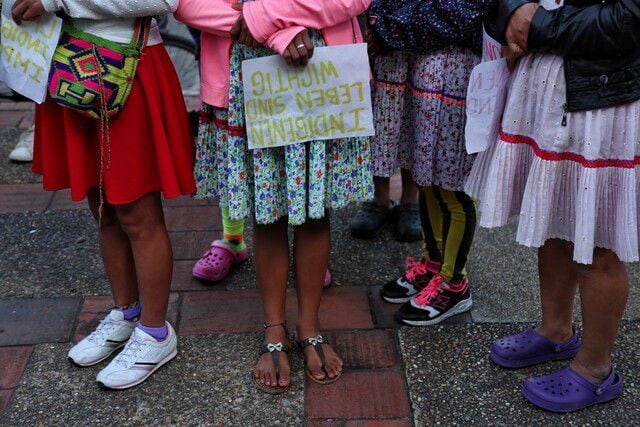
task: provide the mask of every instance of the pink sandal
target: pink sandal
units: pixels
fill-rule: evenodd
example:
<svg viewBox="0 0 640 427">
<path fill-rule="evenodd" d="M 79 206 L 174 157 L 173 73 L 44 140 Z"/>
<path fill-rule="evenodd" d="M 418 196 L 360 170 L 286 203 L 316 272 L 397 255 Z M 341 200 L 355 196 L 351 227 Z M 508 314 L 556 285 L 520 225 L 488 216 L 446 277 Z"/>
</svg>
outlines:
<svg viewBox="0 0 640 427">
<path fill-rule="evenodd" d="M 217 240 L 212 243 L 208 252 L 203 255 L 193 268 L 193 276 L 204 281 L 215 282 L 222 280 L 227 276 L 232 266 L 242 263 L 248 258 L 249 252 L 247 247 L 237 252 L 231 245 L 220 240 Z"/>
</svg>

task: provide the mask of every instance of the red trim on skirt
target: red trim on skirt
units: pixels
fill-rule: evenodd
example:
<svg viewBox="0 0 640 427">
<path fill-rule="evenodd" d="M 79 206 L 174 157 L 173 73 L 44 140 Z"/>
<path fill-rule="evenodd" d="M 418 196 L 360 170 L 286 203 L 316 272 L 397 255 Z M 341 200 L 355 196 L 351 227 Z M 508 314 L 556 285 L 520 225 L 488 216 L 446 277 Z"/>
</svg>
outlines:
<svg viewBox="0 0 640 427">
<path fill-rule="evenodd" d="M 577 163 L 586 168 L 607 168 L 611 167 L 620 168 L 634 168 L 640 165 L 640 157 L 636 156 L 633 160 L 615 159 L 594 159 L 590 160 L 579 154 L 570 152 L 555 152 L 543 149 L 538 144 L 533 138 L 527 136 L 521 135 L 508 134 L 501 130 L 500 133 L 500 140 L 506 143 L 513 144 L 524 144 L 531 147 L 535 155 L 543 160 L 550 161 L 572 161 Z"/>
<path fill-rule="evenodd" d="M 128 204 L 152 192 L 162 192 L 166 199 L 191 194 L 196 190 L 193 175 L 194 153 L 194 142 L 179 82 L 171 61 L 163 46 L 159 45 L 146 48 L 140 62 L 131 94 L 123 110 L 110 121 L 110 168 L 104 167 L 104 189 L 106 201 L 111 204 Z M 99 157 L 100 135 L 98 121 L 48 101 L 36 107 L 36 125 L 33 168 L 34 172 L 43 175 L 43 186 L 45 190 L 53 191 L 70 188 L 72 200 L 77 201 L 84 199 L 89 189 L 98 186 L 100 164 Z"/>
</svg>

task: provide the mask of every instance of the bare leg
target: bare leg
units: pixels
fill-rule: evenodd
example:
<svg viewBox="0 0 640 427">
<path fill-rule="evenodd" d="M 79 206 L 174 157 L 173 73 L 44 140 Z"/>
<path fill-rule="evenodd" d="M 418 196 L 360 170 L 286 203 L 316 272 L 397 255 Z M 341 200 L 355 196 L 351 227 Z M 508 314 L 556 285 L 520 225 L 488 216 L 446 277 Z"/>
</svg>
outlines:
<svg viewBox="0 0 640 427">
<path fill-rule="evenodd" d="M 165 223 L 161 200 L 159 193 L 151 193 L 130 204 L 115 207 L 118 219 L 131 244 L 132 253 L 134 258 L 140 296 L 142 305 L 141 324 L 148 327 L 161 327 L 165 324 L 172 276 L 173 262 L 172 249 Z"/>
<path fill-rule="evenodd" d="M 577 287 L 577 267 L 572 258 L 573 248 L 572 243 L 557 239 L 550 239 L 539 250 L 538 262 L 542 313 L 542 321 L 536 330 L 543 336 L 557 343 L 561 343 L 572 336 L 573 308 Z"/>
<path fill-rule="evenodd" d="M 386 177 L 374 177 L 374 186 L 375 190 L 374 193 L 375 201 L 382 206 L 389 207 L 390 201 L 390 178 Z"/>
<path fill-rule="evenodd" d="M 131 303 L 138 300 L 138 286 L 134 260 L 129 239 L 123 230 L 118 220 L 114 206 L 105 203 L 101 225 L 98 232 L 102 258 L 107 277 L 110 283 L 115 304 L 119 307 L 126 307 Z M 99 216 L 99 191 L 96 187 L 89 191 L 87 196 L 91 212 L 97 220 Z"/>
<path fill-rule="evenodd" d="M 287 228 L 288 222 L 287 218 L 282 218 L 278 222 L 268 225 L 255 224 L 254 231 L 254 256 L 256 267 L 257 279 L 261 295 L 265 321 L 267 325 L 276 325 L 283 324 L 286 319 L 286 291 L 288 279 L 289 263 L 289 252 Z M 286 354 L 280 353 L 280 378 L 278 382 L 272 359 L 270 354 L 265 354 L 260 357 L 256 365 L 254 374 L 257 380 L 268 386 L 275 386 L 286 387 L 290 381 L 290 366 Z M 265 329 L 265 342 L 270 343 L 277 343 L 290 344 L 284 326 L 275 326 Z"/>
<path fill-rule="evenodd" d="M 629 281 L 625 266 L 612 251 L 603 249 L 595 249 L 594 253 L 593 264 L 589 266 L 579 265 L 580 290 L 582 306 L 583 328 L 583 342 L 580 350 L 572 364 L 572 368 L 586 378 L 593 382 L 601 382 L 609 375 L 611 368 L 611 354 L 620 323 L 627 301 L 629 290 Z"/>
<path fill-rule="evenodd" d="M 402 204 L 413 204 L 417 203 L 418 193 L 418 187 L 414 181 L 410 171 L 401 168 L 402 188 L 402 194 L 400 202 Z"/>
<path fill-rule="evenodd" d="M 294 264 L 298 297 L 298 316 L 297 327 L 298 339 L 302 340 L 320 334 L 320 328 L 318 315 L 323 289 L 323 280 L 328 264 L 331 244 L 330 229 L 330 221 L 327 213 L 323 219 L 314 220 L 310 219 L 305 223 L 295 228 L 294 245 Z M 342 361 L 328 345 L 323 345 L 326 358 L 326 369 L 330 378 L 336 377 L 342 370 Z M 315 377 L 321 380 L 325 378 L 320 359 L 312 347 L 308 347 L 304 350 L 308 367 Z"/>
</svg>

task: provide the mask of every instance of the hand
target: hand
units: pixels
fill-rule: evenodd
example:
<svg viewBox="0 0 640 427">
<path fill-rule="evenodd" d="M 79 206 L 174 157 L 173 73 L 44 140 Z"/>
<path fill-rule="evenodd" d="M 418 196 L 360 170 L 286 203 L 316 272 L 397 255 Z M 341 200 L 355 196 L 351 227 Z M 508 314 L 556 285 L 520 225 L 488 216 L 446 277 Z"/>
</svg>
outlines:
<svg viewBox="0 0 640 427">
<path fill-rule="evenodd" d="M 45 11 L 43 6 L 41 0 L 17 0 L 12 9 L 12 15 L 13 19 L 16 24 L 21 25 L 23 21 L 33 21 L 38 19 Z"/>
<path fill-rule="evenodd" d="M 515 10 L 508 23 L 505 36 L 509 49 L 515 52 L 521 51 L 526 53 L 528 46 L 528 36 L 531 23 L 534 15 L 540 6 L 538 3 L 528 3 Z"/>
<path fill-rule="evenodd" d="M 307 65 L 310 58 L 312 58 L 314 51 L 314 47 L 309 36 L 309 31 L 306 29 L 296 35 L 293 40 L 288 46 L 282 54 L 287 64 L 297 67 L 303 67 Z"/>
<path fill-rule="evenodd" d="M 388 45 L 383 41 L 375 36 L 373 31 L 365 30 L 365 39 L 367 44 L 368 52 L 369 56 L 373 58 L 389 56 L 393 52 L 393 48 Z"/>
<path fill-rule="evenodd" d="M 514 44 L 515 45 L 509 45 L 503 48 L 503 55 L 507 62 L 508 69 L 513 72 L 520 58 L 526 54 L 520 47 Z"/>
<path fill-rule="evenodd" d="M 255 39 L 251 33 L 242 14 L 243 7 L 243 3 L 233 3 L 232 6 L 234 9 L 242 12 L 230 32 L 232 39 L 239 43 L 243 44 L 250 47 L 257 47 L 262 46 Z"/>
</svg>

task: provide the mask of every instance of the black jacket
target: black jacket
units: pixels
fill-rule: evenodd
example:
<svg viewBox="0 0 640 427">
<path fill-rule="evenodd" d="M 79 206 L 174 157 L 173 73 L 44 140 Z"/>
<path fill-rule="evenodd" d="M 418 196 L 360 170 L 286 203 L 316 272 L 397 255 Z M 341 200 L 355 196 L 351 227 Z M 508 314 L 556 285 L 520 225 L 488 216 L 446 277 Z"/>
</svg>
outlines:
<svg viewBox="0 0 640 427">
<path fill-rule="evenodd" d="M 565 6 L 550 12 L 540 7 L 535 14 L 529 31 L 528 50 L 532 52 L 549 53 L 565 57 L 565 74 L 567 86 L 567 111 L 582 111 L 619 105 L 640 99 L 640 0 L 565 0 Z M 509 19 L 516 9 L 533 0 L 500 0 L 496 30 L 503 35 Z"/>
</svg>

